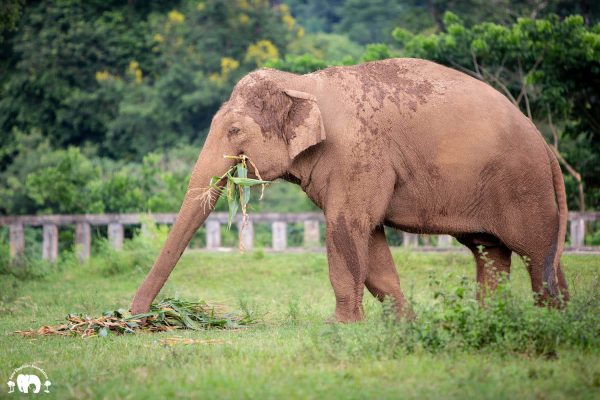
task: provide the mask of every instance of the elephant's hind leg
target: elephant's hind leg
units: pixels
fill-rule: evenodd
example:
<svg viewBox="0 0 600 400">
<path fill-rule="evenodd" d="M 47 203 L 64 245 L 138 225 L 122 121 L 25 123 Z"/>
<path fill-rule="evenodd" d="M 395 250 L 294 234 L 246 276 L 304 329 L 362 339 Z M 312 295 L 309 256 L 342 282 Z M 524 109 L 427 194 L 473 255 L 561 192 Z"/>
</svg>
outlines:
<svg viewBox="0 0 600 400">
<path fill-rule="evenodd" d="M 567 283 L 562 269 L 562 265 L 559 264 L 556 272 L 558 280 L 558 292 L 560 296 L 559 298 L 553 298 L 549 293 L 543 282 L 543 269 L 546 255 L 536 251 L 532 251 L 527 253 L 522 254 L 527 269 L 531 279 L 531 286 L 534 293 L 536 305 L 541 306 L 549 305 L 556 307 L 561 307 L 570 299 Z"/>
<path fill-rule="evenodd" d="M 559 263 L 557 271 L 558 284 L 559 292 L 562 298 L 561 301 L 565 302 L 565 303 L 569 301 L 570 299 L 567 282 L 566 281 L 561 263 Z"/>
<path fill-rule="evenodd" d="M 496 289 L 501 279 L 510 275 L 511 259 L 512 251 L 505 245 L 496 238 L 490 235 L 484 234 L 479 235 L 475 234 L 457 238 L 459 241 L 470 249 L 474 256 L 476 261 L 476 277 L 478 285 L 477 296 L 478 301 L 483 304 L 485 297 Z"/>
<path fill-rule="evenodd" d="M 386 239 L 383 226 L 379 226 L 374 231 L 370 239 L 369 244 L 368 270 L 365 284 L 370 293 L 379 300 L 384 301 L 386 297 L 391 298 L 394 303 L 398 317 L 412 317 L 412 313 L 408 306 L 400 287 L 399 277 L 388 245 Z"/>
<path fill-rule="evenodd" d="M 536 304 L 540 306 L 548 305 L 558 307 L 563 306 L 565 302 L 569 300 L 569 294 L 568 289 L 561 265 L 559 264 L 556 271 L 558 287 L 558 296 L 552 296 L 549 289 L 544 282 L 544 271 L 549 261 L 549 257 L 553 257 L 556 244 L 556 229 L 552 229 L 552 223 L 558 224 L 556 215 L 541 215 L 537 219 L 529 218 L 527 229 L 515 231 L 519 234 L 506 235 L 503 240 L 513 251 L 523 257 L 528 272 L 531 280 L 531 287 L 535 297 Z"/>
</svg>

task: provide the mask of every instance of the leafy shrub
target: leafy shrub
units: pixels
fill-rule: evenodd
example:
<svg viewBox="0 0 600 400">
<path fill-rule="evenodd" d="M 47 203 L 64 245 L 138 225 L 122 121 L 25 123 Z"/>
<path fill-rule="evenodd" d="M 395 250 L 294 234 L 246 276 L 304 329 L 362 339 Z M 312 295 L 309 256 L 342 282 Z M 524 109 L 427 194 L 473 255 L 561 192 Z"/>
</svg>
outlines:
<svg viewBox="0 0 600 400">
<path fill-rule="evenodd" d="M 596 246 L 600 245 L 600 222 L 597 221 L 595 222 L 588 223 L 588 228 L 590 232 L 586 237 L 585 241 L 587 245 Z"/>
<path fill-rule="evenodd" d="M 319 352 L 324 352 L 337 359 L 353 359 L 368 354 L 377 359 L 399 358 L 408 353 L 424 351 L 434 353 L 449 350 L 479 350 L 490 348 L 500 351 L 542 355 L 556 357 L 561 347 L 571 347 L 583 349 L 599 348 L 600 342 L 598 331 L 600 324 L 600 292 L 591 289 L 575 297 L 564 310 L 535 307 L 530 300 L 519 299 L 506 282 L 502 283 L 494 295 L 486 300 L 486 307 L 480 307 L 474 296 L 475 286 L 464 279 L 450 288 L 440 288 L 438 283 L 434 282 L 434 301 L 430 306 L 414 307 L 418 317 L 413 321 L 397 321 L 390 302 L 385 302 L 380 320 L 352 326 L 332 325 L 313 338 L 311 345 Z"/>
<path fill-rule="evenodd" d="M 40 163 L 40 168 L 29 175 L 25 183 L 28 196 L 33 199 L 42 213 L 72 213 L 99 212 L 103 211 L 103 206 L 89 189 L 89 184 L 100 177 L 100 170 L 86 157 L 82 154 L 79 148 L 70 147 L 65 150 L 57 150 L 43 154 Z"/>
<path fill-rule="evenodd" d="M 318 64 L 319 60 L 326 60 L 336 65 L 342 63 L 341 60 L 348 59 L 356 60 L 360 58 L 364 50 L 364 47 L 352 41 L 347 37 L 343 35 L 328 33 L 312 33 L 293 40 L 288 46 L 288 55 L 304 55 L 308 54 L 314 56 L 316 68 L 311 70 L 319 69 Z"/>
<path fill-rule="evenodd" d="M 327 68 L 329 66 L 327 62 L 316 58 L 316 57 L 310 54 L 306 54 L 302 55 L 287 55 L 282 59 L 277 58 L 270 60 L 266 63 L 267 67 L 299 74 L 306 74 L 318 70 Z"/>
<path fill-rule="evenodd" d="M 13 260 L 10 259 L 10 254 L 8 238 L 8 233 L 5 228 L 0 234 L 0 275 L 11 276 L 19 280 L 41 279 L 58 268 L 47 261 L 41 259 L 39 254 L 35 254 L 35 250 L 32 246 L 28 247 L 23 255 L 17 259 Z M 26 232 L 26 237 L 28 237 L 30 232 Z"/>
<path fill-rule="evenodd" d="M 73 147 L 63 150 L 52 149 L 46 139 L 35 131 L 27 134 L 18 133 L 19 145 L 0 150 L 13 154 L 13 163 L 3 171 L 0 167 L 0 214 L 16 215 L 23 214 L 59 214 L 150 211 L 155 212 L 174 212 L 178 210 L 185 192 L 191 170 L 200 149 L 190 146 L 179 146 L 163 153 L 148 153 L 141 163 L 131 163 L 117 162 L 104 158 L 89 156 L 87 150 Z"/>
<path fill-rule="evenodd" d="M 92 265 L 101 275 L 110 276 L 129 272 L 133 271 L 148 272 L 152 266 L 157 255 L 168 234 L 168 228 L 165 226 L 158 226 L 150 220 L 146 220 L 142 229 L 130 240 L 125 241 L 122 250 L 114 250 L 106 239 L 98 240 L 96 255 L 92 260 Z"/>
<path fill-rule="evenodd" d="M 9 251 L 9 244 L 7 238 L 8 234 L 8 230 L 4 228 L 0 228 L 0 268 L 4 268 L 4 266 L 8 264 L 10 260 Z"/>
<path fill-rule="evenodd" d="M 380 60 L 388 59 L 394 57 L 387 45 L 379 43 L 373 44 L 368 44 L 364 53 L 361 59 L 362 62 L 366 62 Z"/>
<path fill-rule="evenodd" d="M 58 264 L 54 265 L 47 261 L 42 259 L 38 256 L 34 256 L 29 253 L 26 253 L 18 259 L 10 261 L 8 255 L 8 245 L 6 245 L 6 250 L 2 249 L 0 251 L 0 275 L 11 275 L 20 280 L 26 280 L 41 279 L 47 276 L 58 268 Z"/>
</svg>

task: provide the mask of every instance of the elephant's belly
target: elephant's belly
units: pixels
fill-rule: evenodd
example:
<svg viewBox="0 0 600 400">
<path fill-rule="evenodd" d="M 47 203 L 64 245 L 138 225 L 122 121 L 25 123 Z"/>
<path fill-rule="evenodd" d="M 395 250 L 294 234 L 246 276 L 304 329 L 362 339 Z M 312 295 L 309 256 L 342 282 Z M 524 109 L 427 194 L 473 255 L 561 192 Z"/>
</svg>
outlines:
<svg viewBox="0 0 600 400">
<path fill-rule="evenodd" d="M 432 216 L 429 221 L 424 222 L 418 215 L 412 214 L 400 214 L 387 217 L 384 221 L 385 225 L 407 232 L 413 233 L 432 234 L 445 234 L 458 235 L 468 233 L 474 233 L 482 231 L 482 229 L 477 229 L 477 225 L 472 223 L 465 219 L 445 216 Z"/>
<path fill-rule="evenodd" d="M 460 234 L 486 231 L 486 221 L 490 220 L 490 216 L 483 216 L 482 212 L 487 208 L 485 204 L 479 203 L 475 213 L 469 213 L 471 198 L 466 193 L 450 195 L 447 190 L 439 190 L 431 193 L 418 193 L 406 191 L 400 191 L 391 199 L 385 216 L 384 224 L 407 232 L 433 234 Z"/>
</svg>

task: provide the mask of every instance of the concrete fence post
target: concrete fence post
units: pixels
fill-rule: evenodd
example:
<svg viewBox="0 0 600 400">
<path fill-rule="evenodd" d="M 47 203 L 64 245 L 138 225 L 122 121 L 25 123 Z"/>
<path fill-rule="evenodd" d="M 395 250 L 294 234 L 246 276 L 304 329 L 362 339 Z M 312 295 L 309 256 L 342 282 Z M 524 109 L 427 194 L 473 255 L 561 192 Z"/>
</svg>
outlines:
<svg viewBox="0 0 600 400">
<path fill-rule="evenodd" d="M 206 249 L 216 249 L 221 247 L 221 225 L 218 221 L 212 220 L 208 220 L 205 225 L 206 231 Z"/>
<path fill-rule="evenodd" d="M 9 250 L 10 258 L 13 259 L 19 258 L 23 254 L 25 246 L 25 241 L 23 224 L 11 224 L 9 228 Z"/>
<path fill-rule="evenodd" d="M 75 241 L 76 251 L 77 257 L 80 262 L 84 262 L 90 257 L 91 239 L 91 228 L 89 223 L 77 223 L 75 231 Z"/>
<path fill-rule="evenodd" d="M 304 239 L 303 239 L 305 247 L 318 247 L 320 244 L 320 232 L 319 221 L 313 220 L 305 220 L 304 223 Z"/>
<path fill-rule="evenodd" d="M 78 259 L 83 261 L 91 256 L 91 226 L 107 226 L 108 240 L 112 248 L 118 250 L 124 247 L 124 228 L 138 226 L 147 233 L 149 226 L 145 224 L 149 221 L 147 214 L 125 214 L 48 215 L 0 216 L 0 226 L 8 230 L 10 260 L 14 260 L 25 253 L 26 249 L 25 231 L 27 227 L 43 227 L 42 258 L 50 262 L 57 261 L 59 254 L 59 232 L 61 226 L 73 227 L 75 235 L 74 241 Z M 287 234 L 287 225 L 303 223 L 303 247 L 313 249 L 322 246 L 321 224 L 325 222 L 322 214 L 316 212 L 294 213 L 264 212 L 249 215 L 253 222 L 248 221 L 240 240 L 249 251 L 254 248 L 254 228 L 253 223 L 270 224 L 272 228 L 272 248 L 276 251 L 284 251 L 290 249 Z M 586 228 L 590 227 L 587 221 L 600 221 L 600 211 L 590 211 L 586 212 L 569 212 L 569 225 L 570 249 L 577 251 L 596 250 L 600 247 L 587 248 L 585 242 Z M 221 227 L 228 222 L 228 214 L 223 212 L 214 212 L 206 222 L 206 249 L 217 249 L 222 247 Z M 420 242 L 424 244 L 419 250 L 436 250 L 427 245 L 429 236 L 402 232 L 402 246 L 406 248 L 420 247 Z M 451 235 L 437 235 L 436 245 L 437 250 L 452 249 L 454 240 Z M 178 215 L 171 213 L 160 213 L 150 216 L 157 224 L 172 224 Z M 242 220 L 238 217 L 235 223 L 241 231 Z"/>
<path fill-rule="evenodd" d="M 272 246 L 273 250 L 278 251 L 284 251 L 287 247 L 287 224 L 284 222 L 278 221 L 272 223 Z"/>
<path fill-rule="evenodd" d="M 43 229 L 42 258 L 51 262 L 56 262 L 58 255 L 58 227 L 53 224 L 44 224 Z"/>
<path fill-rule="evenodd" d="M 118 223 L 108 223 L 108 240 L 111 246 L 115 250 L 120 250 L 123 248 L 124 232 L 124 228 L 122 224 Z"/>
<path fill-rule="evenodd" d="M 580 218 L 578 219 L 574 219 L 570 221 L 570 228 L 571 244 L 574 249 L 579 249 L 584 246 L 585 234 L 585 220 Z"/>
<path fill-rule="evenodd" d="M 403 242 L 402 240 L 403 247 L 418 247 L 418 243 L 419 235 L 417 234 L 410 233 L 406 232 L 402 232 Z"/>
<path fill-rule="evenodd" d="M 437 247 L 445 249 L 453 247 L 452 246 L 452 236 L 448 235 L 438 235 L 438 240 Z"/>
<path fill-rule="evenodd" d="M 149 236 L 150 232 L 148 222 L 143 221 L 141 224 L 140 229 L 140 234 L 143 236 Z"/>
</svg>

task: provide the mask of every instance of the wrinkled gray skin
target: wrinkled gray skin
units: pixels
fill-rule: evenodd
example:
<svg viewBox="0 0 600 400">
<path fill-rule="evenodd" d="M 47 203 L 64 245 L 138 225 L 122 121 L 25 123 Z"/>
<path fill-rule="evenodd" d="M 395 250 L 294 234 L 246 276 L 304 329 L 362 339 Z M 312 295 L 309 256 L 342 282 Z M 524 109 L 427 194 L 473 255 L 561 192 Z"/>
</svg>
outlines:
<svg viewBox="0 0 600 400">
<path fill-rule="evenodd" d="M 497 285 L 497 273 L 510 273 L 511 252 L 527 257 L 532 286 L 540 303 L 547 300 L 557 305 L 559 296 L 568 299 L 568 292 L 559 262 L 564 242 L 567 214 L 564 182 L 556 159 L 533 124 L 501 94 L 487 85 L 464 74 L 428 61 L 413 59 L 394 59 L 347 67 L 335 67 L 302 76 L 266 69 L 250 73 L 236 85 L 230 98 L 215 115 L 204 147 L 195 166 L 178 218 L 153 268 L 138 290 L 132 305 L 132 313 L 145 312 L 160 290 L 195 232 L 212 210 L 214 200 L 205 208 L 200 199 L 212 175 L 222 175 L 235 162 L 222 156 L 244 154 L 252 159 L 265 180 L 283 178 L 298 184 L 325 213 L 329 274 L 336 298 L 335 319 L 344 323 L 362 319 L 362 298 L 365 286 L 376 298 L 393 297 L 399 316 L 410 315 L 400 288 L 398 275 L 385 239 L 383 225 L 389 225 L 410 232 L 452 235 L 474 252 L 481 297 Z M 487 256 L 481 255 L 477 246 L 484 246 Z"/>
</svg>

